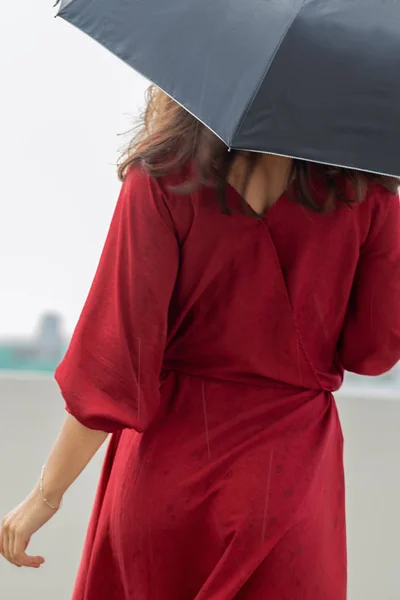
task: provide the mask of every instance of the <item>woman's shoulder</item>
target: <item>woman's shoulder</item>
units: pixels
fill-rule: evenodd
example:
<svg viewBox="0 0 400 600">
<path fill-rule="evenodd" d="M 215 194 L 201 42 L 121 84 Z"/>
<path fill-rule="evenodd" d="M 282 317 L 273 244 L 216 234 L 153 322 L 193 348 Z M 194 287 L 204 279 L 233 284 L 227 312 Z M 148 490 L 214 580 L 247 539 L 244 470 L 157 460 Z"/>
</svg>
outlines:
<svg viewBox="0 0 400 600">
<path fill-rule="evenodd" d="M 399 200 L 399 189 L 395 187 L 394 183 L 386 184 L 383 180 L 382 182 L 370 176 L 367 181 L 366 202 L 374 203 L 391 202 Z"/>
<path fill-rule="evenodd" d="M 142 163 L 130 167 L 126 172 L 122 185 L 127 189 L 132 203 L 137 202 L 139 194 L 143 202 L 146 202 L 159 212 L 168 225 L 173 228 L 180 243 L 184 242 L 189 233 L 194 217 L 194 205 L 193 194 L 185 193 L 184 186 L 189 180 L 188 168 L 172 171 L 166 174 L 155 176 Z"/>
<path fill-rule="evenodd" d="M 377 181 L 373 178 L 369 178 L 367 182 L 367 187 L 364 200 L 360 204 L 360 213 L 371 219 L 383 218 L 394 209 L 398 209 L 400 201 L 399 192 L 395 187 L 385 185 L 385 183 Z"/>
<path fill-rule="evenodd" d="M 388 219 L 393 219 L 398 221 L 400 208 L 400 198 L 396 189 L 390 189 L 382 183 L 370 178 L 368 181 L 364 200 L 356 206 L 355 215 L 360 229 L 363 233 L 362 238 L 362 246 L 384 227 Z"/>
</svg>

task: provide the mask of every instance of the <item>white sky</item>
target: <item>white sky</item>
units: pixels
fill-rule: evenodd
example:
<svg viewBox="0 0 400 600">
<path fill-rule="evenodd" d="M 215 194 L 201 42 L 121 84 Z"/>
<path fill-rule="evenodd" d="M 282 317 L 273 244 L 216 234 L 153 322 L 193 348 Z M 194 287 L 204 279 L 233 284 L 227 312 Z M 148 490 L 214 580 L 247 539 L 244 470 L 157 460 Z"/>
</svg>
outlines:
<svg viewBox="0 0 400 600">
<path fill-rule="evenodd" d="M 35 329 L 39 315 L 46 309 L 56 310 L 63 314 L 66 332 L 71 332 L 78 318 L 96 267 L 120 187 L 114 165 L 123 140 L 117 135 L 128 130 L 141 104 L 147 84 L 143 79 L 96 43 L 61 19 L 55 19 L 51 1 L 18 0 L 5 3 L 1 11 L 0 34 L 0 211 L 0 336 L 29 334 Z"/>
</svg>

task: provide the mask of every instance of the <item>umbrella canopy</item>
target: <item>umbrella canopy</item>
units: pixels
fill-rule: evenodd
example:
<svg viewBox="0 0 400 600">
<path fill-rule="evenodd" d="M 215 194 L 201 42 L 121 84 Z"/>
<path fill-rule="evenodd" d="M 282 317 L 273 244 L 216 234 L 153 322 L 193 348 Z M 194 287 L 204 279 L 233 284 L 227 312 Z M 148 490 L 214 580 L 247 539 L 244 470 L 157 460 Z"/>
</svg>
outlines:
<svg viewBox="0 0 400 600">
<path fill-rule="evenodd" d="M 58 15 L 88 34 L 163 90 L 213 131 L 231 148 L 278 154 L 329 164 L 400 176 L 399 140 L 400 136 L 400 1 L 394 0 L 62 0 Z"/>
</svg>

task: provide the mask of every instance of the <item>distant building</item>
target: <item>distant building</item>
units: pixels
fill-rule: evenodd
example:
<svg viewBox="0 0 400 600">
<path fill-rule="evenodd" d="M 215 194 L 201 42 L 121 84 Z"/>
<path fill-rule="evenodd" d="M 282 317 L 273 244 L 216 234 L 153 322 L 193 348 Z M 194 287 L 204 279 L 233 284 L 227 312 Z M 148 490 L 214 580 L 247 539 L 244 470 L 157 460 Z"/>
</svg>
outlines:
<svg viewBox="0 0 400 600">
<path fill-rule="evenodd" d="M 64 337 L 62 331 L 62 319 L 57 313 L 47 312 L 41 316 L 36 333 L 31 339 L 24 339 L 0 340 L 0 370 L 8 370 L 53 372 L 62 358 L 67 348 L 67 341 Z"/>
</svg>

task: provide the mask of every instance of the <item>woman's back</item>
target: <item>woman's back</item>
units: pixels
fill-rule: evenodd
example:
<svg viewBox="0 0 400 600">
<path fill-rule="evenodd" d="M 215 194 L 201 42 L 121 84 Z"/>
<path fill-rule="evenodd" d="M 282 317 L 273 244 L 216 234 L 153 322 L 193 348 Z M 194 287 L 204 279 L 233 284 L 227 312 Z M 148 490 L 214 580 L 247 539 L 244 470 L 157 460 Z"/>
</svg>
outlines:
<svg viewBox="0 0 400 600">
<path fill-rule="evenodd" d="M 341 202 L 331 213 L 319 214 L 293 202 L 284 193 L 262 219 L 247 215 L 240 196 L 229 184 L 226 191 L 230 216 L 220 211 L 214 189 L 205 186 L 185 197 L 170 189 L 183 181 L 179 175 L 154 178 L 136 166 L 126 177 L 94 282 L 65 359 L 55 373 L 69 411 L 87 427 L 114 432 L 95 506 L 74 599 L 142 600 L 284 600 L 346 600 L 346 550 L 342 432 L 332 392 L 340 386 L 345 368 L 371 375 L 389 370 L 400 357 L 400 207 L 398 197 L 372 185 L 363 203 L 349 206 Z M 321 203 L 326 195 L 316 179 L 313 184 Z"/>
<path fill-rule="evenodd" d="M 166 354 L 166 368 L 182 368 L 190 373 L 240 381 L 279 382 L 306 388 L 336 390 L 341 385 L 344 369 L 375 376 L 388 370 L 400 359 L 400 312 L 398 304 L 400 295 L 400 220 L 399 199 L 376 184 L 371 184 L 363 203 L 351 205 L 338 202 L 335 211 L 319 214 L 293 202 L 284 193 L 263 218 L 257 219 L 242 213 L 240 195 L 229 185 L 227 190 L 228 202 L 233 214 L 228 216 L 221 213 L 213 189 L 204 188 L 184 199 L 168 191 L 170 182 L 167 178 L 158 185 L 171 214 L 171 222 L 181 239 L 180 271 L 171 307 L 169 343 Z M 316 197 L 323 202 L 324 186 L 315 179 L 313 185 Z"/>
</svg>

